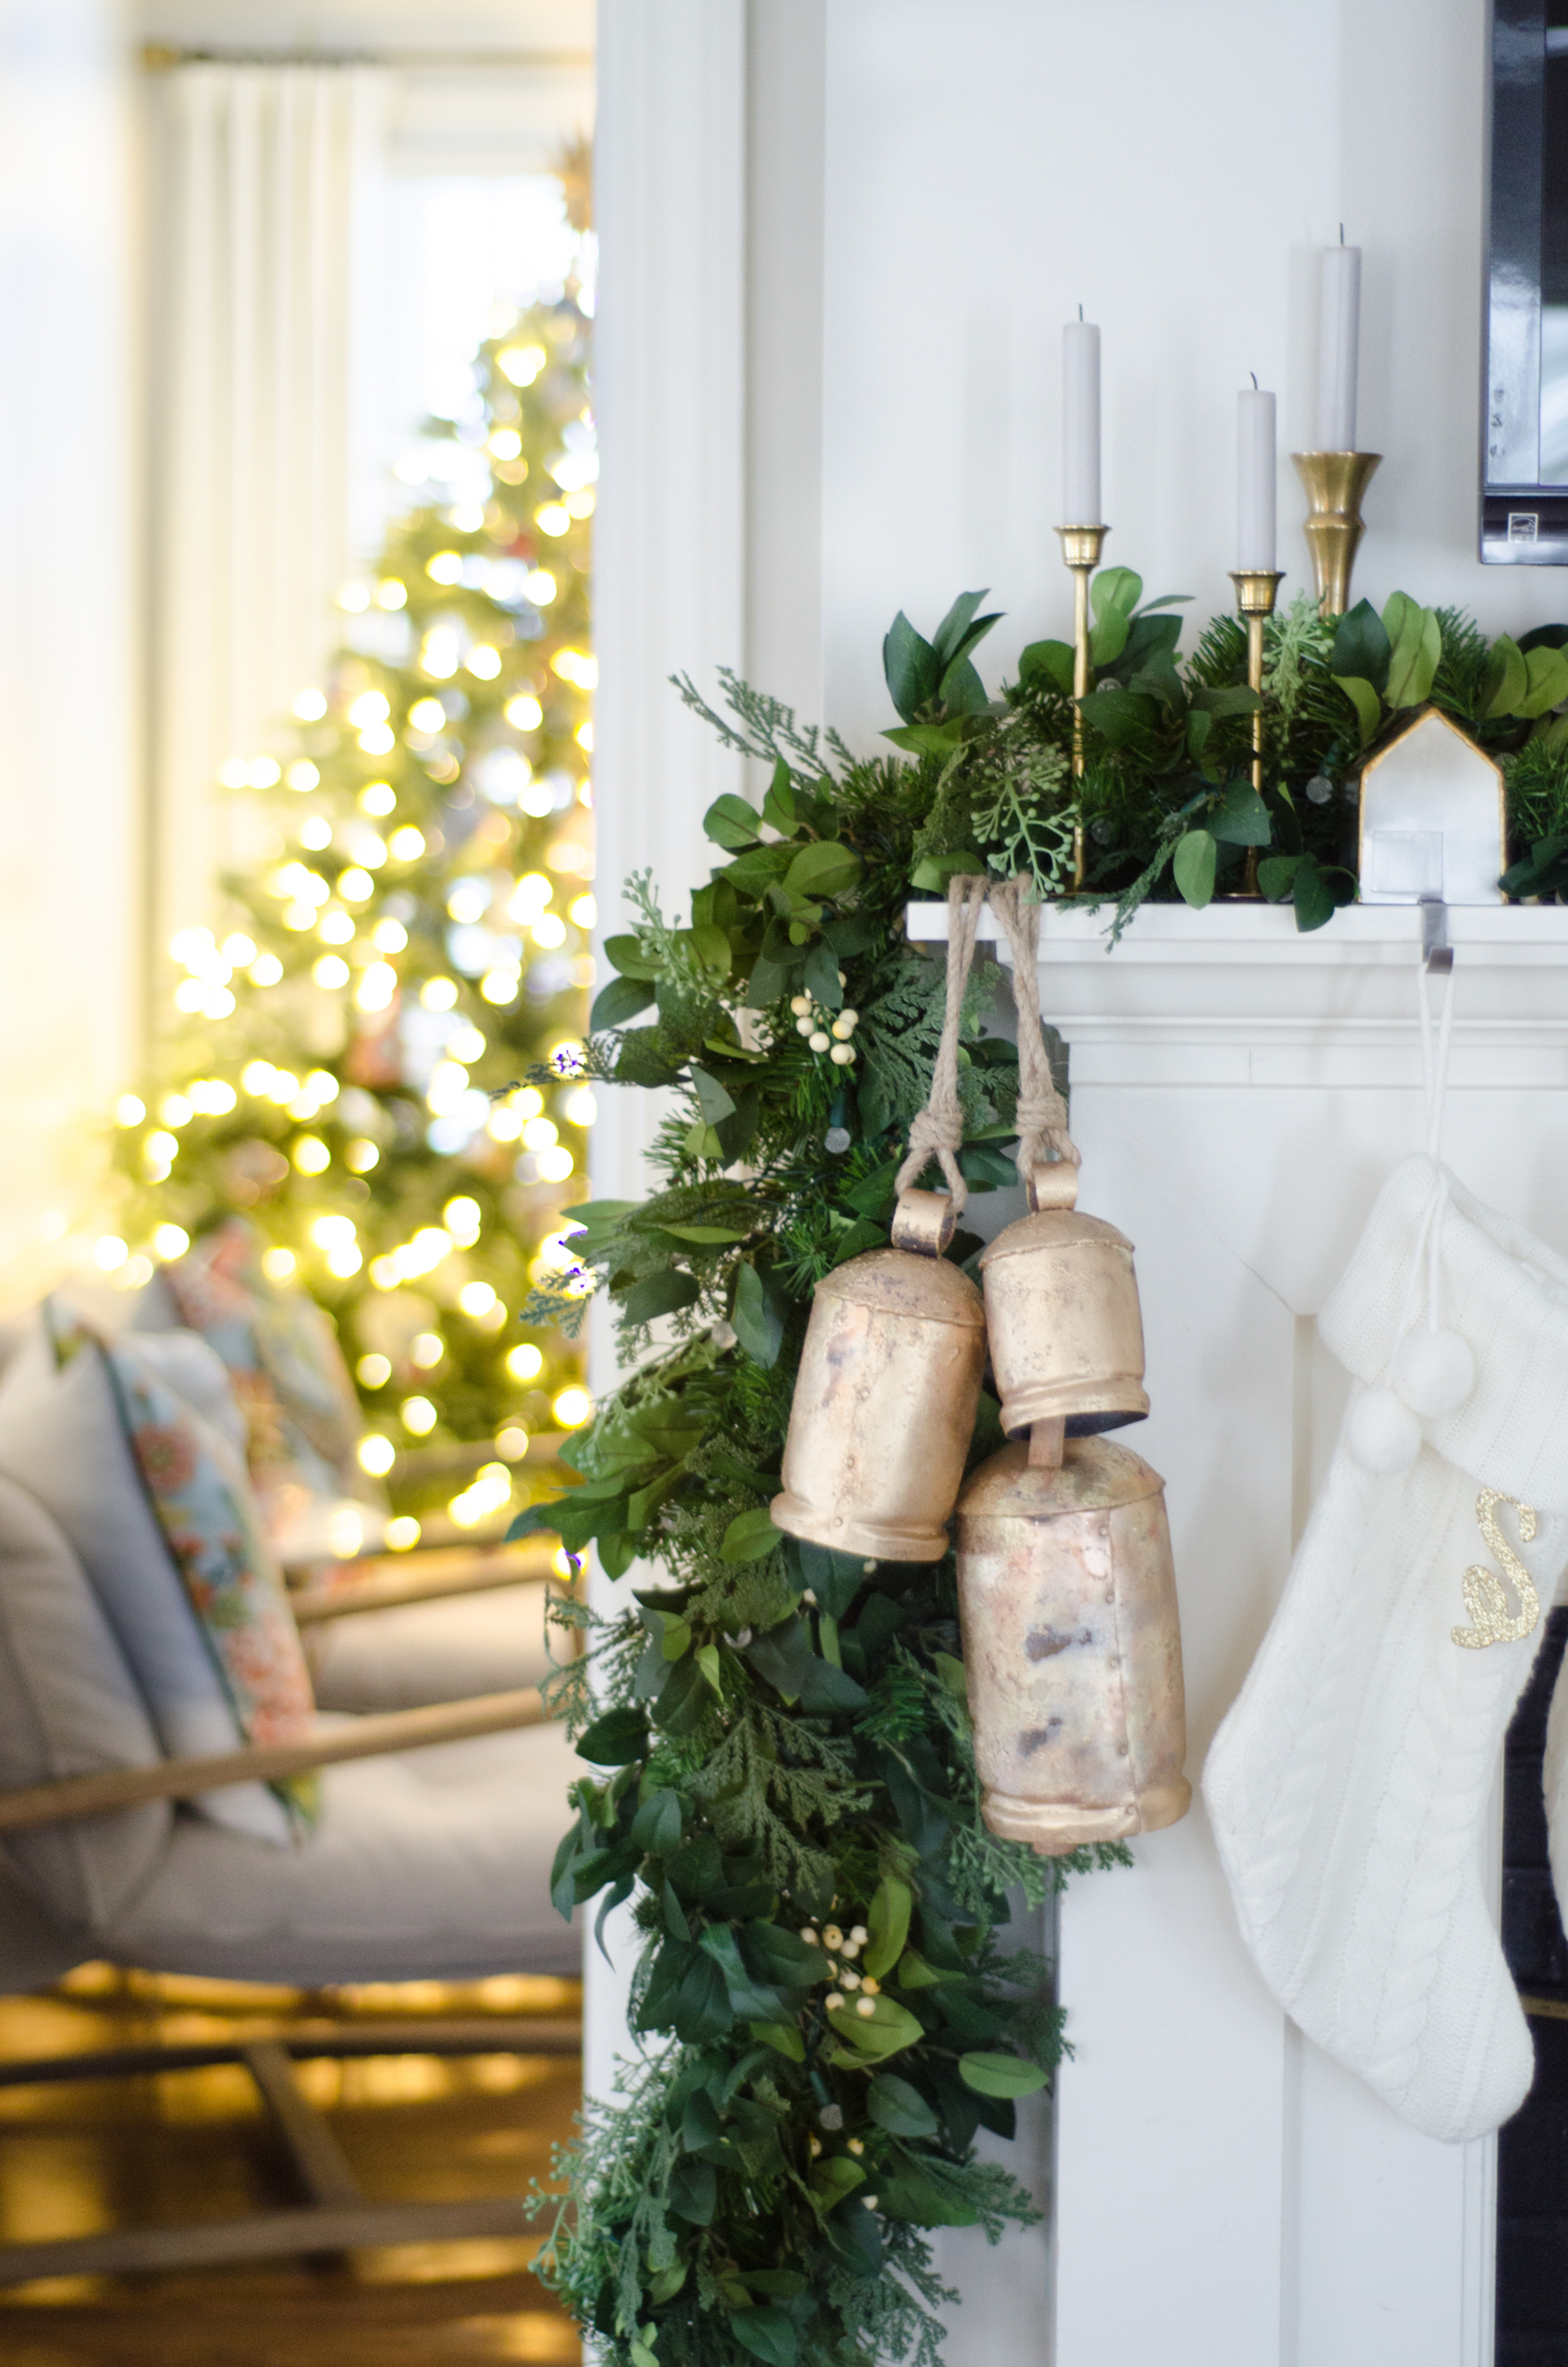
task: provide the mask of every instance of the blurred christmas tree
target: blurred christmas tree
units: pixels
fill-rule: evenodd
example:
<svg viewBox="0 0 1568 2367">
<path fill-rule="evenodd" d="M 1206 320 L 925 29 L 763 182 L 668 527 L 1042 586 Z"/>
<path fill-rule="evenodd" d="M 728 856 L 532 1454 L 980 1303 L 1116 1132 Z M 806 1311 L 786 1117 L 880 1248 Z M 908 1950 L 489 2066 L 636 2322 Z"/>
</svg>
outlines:
<svg viewBox="0 0 1568 2367">
<path fill-rule="evenodd" d="M 480 349 L 470 412 L 423 430 L 467 446 L 484 498 L 415 509 L 393 529 L 374 581 L 345 588 L 346 638 L 323 687 L 300 693 L 291 746 L 225 767 L 226 785 L 259 802 L 266 855 L 253 872 L 224 881 L 232 910 L 227 930 L 185 929 L 173 941 L 175 1024 L 156 1053 L 156 1081 L 118 1107 L 122 1234 L 99 1243 L 99 1263 L 134 1284 L 221 1218 L 242 1210 L 263 1234 L 267 1274 L 301 1282 L 334 1316 L 366 1410 L 365 1468 L 391 1474 L 400 1510 L 417 1509 L 467 1464 L 521 1458 L 526 1432 L 572 1425 L 586 1414 L 575 1349 L 557 1332 L 525 1331 L 517 1313 L 552 1263 L 561 1206 L 581 1196 L 593 1093 L 572 1076 L 593 976 L 589 549 L 596 462 L 589 386 L 590 298 L 570 282 L 557 301 L 533 305 Z M 548 1062 L 557 1081 L 505 1088 Z"/>
</svg>

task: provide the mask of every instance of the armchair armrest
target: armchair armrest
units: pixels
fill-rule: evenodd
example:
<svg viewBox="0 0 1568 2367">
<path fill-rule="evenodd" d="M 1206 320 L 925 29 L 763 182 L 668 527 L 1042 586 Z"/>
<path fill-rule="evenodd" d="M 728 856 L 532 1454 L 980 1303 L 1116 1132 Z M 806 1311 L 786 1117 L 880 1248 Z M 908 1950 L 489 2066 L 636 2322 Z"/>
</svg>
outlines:
<svg viewBox="0 0 1568 2367">
<path fill-rule="evenodd" d="M 64 1778 L 0 1794 L 0 1834 L 104 1813 L 154 1800 L 185 1798 L 227 1785 L 255 1780 L 274 1781 L 338 1762 L 383 1755 L 546 1723 L 550 1714 L 537 1686 L 360 1718 L 349 1728 L 288 1744 L 255 1746 L 229 1753 L 170 1760 Z"/>
<path fill-rule="evenodd" d="M 303 1627 L 372 1610 L 546 1580 L 554 1572 L 555 1543 L 547 1538 L 529 1538 L 511 1545 L 436 1549 L 416 1554 L 371 1557 L 352 1565 L 354 1575 L 326 1587 L 309 1588 L 291 1594 L 290 1604 L 297 1625 Z"/>
</svg>

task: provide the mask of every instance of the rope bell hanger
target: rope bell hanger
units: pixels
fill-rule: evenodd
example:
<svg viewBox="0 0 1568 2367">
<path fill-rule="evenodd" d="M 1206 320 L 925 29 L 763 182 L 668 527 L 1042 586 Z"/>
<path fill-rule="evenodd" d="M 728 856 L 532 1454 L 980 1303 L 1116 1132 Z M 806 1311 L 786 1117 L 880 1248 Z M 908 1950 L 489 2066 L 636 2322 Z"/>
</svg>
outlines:
<svg viewBox="0 0 1568 2367">
<path fill-rule="evenodd" d="M 817 1283 L 795 1388 L 782 1467 L 783 1491 L 770 1506 L 775 1524 L 789 1535 L 838 1551 L 903 1562 L 938 1561 L 949 1549 L 948 1529 L 970 1447 L 986 1357 L 985 1311 L 980 1291 L 945 1257 L 968 1196 L 956 1156 L 963 1139 L 957 1062 L 961 1016 L 986 887 L 984 878 L 961 874 L 950 882 L 945 1017 L 927 1105 L 911 1126 L 909 1150 L 898 1174 L 892 1245 L 852 1259 Z M 912 1188 L 934 1154 L 949 1184 L 946 1195 Z"/>
<path fill-rule="evenodd" d="M 1142 1330 L 1131 1244 L 1111 1225 L 1075 1212 L 1078 1160 L 1043 1044 L 1037 998 L 1038 908 L 1017 879 L 990 891 L 1012 953 L 1020 1056 L 1018 1164 L 1032 1212 L 1001 1233 L 982 1257 L 986 1319 L 1005 1430 L 1026 1433 L 986 1462 L 966 1483 L 958 1504 L 958 1580 L 968 1693 L 985 1821 L 992 1831 L 1049 1855 L 1173 1823 L 1188 1809 L 1182 1653 L 1171 1550 L 1159 1474 L 1101 1433 L 1146 1414 Z"/>
</svg>

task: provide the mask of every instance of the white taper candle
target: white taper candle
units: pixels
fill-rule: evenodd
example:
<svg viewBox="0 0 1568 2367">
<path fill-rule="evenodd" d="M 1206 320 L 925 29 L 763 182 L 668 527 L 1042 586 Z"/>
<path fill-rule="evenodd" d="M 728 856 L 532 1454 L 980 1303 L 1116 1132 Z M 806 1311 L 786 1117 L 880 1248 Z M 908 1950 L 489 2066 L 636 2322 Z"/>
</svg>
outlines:
<svg viewBox="0 0 1568 2367">
<path fill-rule="evenodd" d="M 1361 250 L 1341 244 L 1322 251 L 1319 318 L 1319 362 L 1317 448 L 1328 451 L 1351 451 L 1356 449 Z"/>
<path fill-rule="evenodd" d="M 1066 525 L 1100 525 L 1100 350 L 1098 326 L 1080 321 L 1067 324 L 1063 331 L 1063 458 L 1062 523 Z"/>
<path fill-rule="evenodd" d="M 1276 395 L 1253 388 L 1243 390 L 1238 397 L 1238 513 L 1237 568 L 1243 570 L 1274 570 L 1276 553 Z"/>
</svg>

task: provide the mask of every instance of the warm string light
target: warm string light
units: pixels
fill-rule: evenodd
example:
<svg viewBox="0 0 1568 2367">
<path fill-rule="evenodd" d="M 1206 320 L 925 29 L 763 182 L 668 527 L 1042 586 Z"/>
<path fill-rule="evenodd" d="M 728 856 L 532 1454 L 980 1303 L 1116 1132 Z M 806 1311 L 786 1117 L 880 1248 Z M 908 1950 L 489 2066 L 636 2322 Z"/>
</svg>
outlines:
<svg viewBox="0 0 1568 2367">
<path fill-rule="evenodd" d="M 583 397 L 541 432 L 529 405 L 557 401 L 551 342 L 518 336 L 493 351 L 496 394 L 482 448 L 494 489 L 483 501 L 456 487 L 365 576 L 341 588 L 349 649 L 291 702 L 300 736 L 293 752 L 236 750 L 219 770 L 224 786 L 279 817 L 276 851 L 243 900 L 254 918 L 225 936 L 192 927 L 175 939 L 172 996 L 192 1047 L 185 1072 L 160 1096 L 124 1095 L 114 1111 L 131 1168 L 165 1203 L 101 1236 L 93 1254 L 110 1282 L 133 1288 L 236 1195 L 271 1234 L 262 1262 L 269 1282 L 302 1282 L 330 1296 L 360 1387 L 384 1409 L 361 1447 L 395 1487 L 398 1448 L 442 1431 L 448 1384 L 516 1392 L 519 1415 L 495 1408 L 495 1455 L 447 1506 L 459 1528 L 503 1518 L 535 1422 L 577 1428 L 593 1404 L 517 1326 L 527 1282 L 548 1276 L 572 1289 L 578 1271 L 562 1233 L 512 1246 L 514 1227 L 553 1223 L 597 1110 L 571 1040 L 550 1048 L 558 1090 L 529 1085 L 496 1100 L 485 1085 L 526 1065 L 530 1013 L 592 984 L 593 856 L 583 839 L 596 668 L 582 621 L 581 522 L 592 514 L 598 460 Z M 426 1220 L 430 1169 L 402 1164 L 410 1147 L 464 1159 L 480 1180 Z M 349 1053 L 299 1050 L 305 1028 L 332 1029 L 332 1006 L 349 1016 Z M 419 1520 L 399 1512 L 385 1539 L 392 1551 L 418 1542 Z M 393 1321 L 386 1341 L 371 1329 L 378 1307 Z"/>
</svg>

